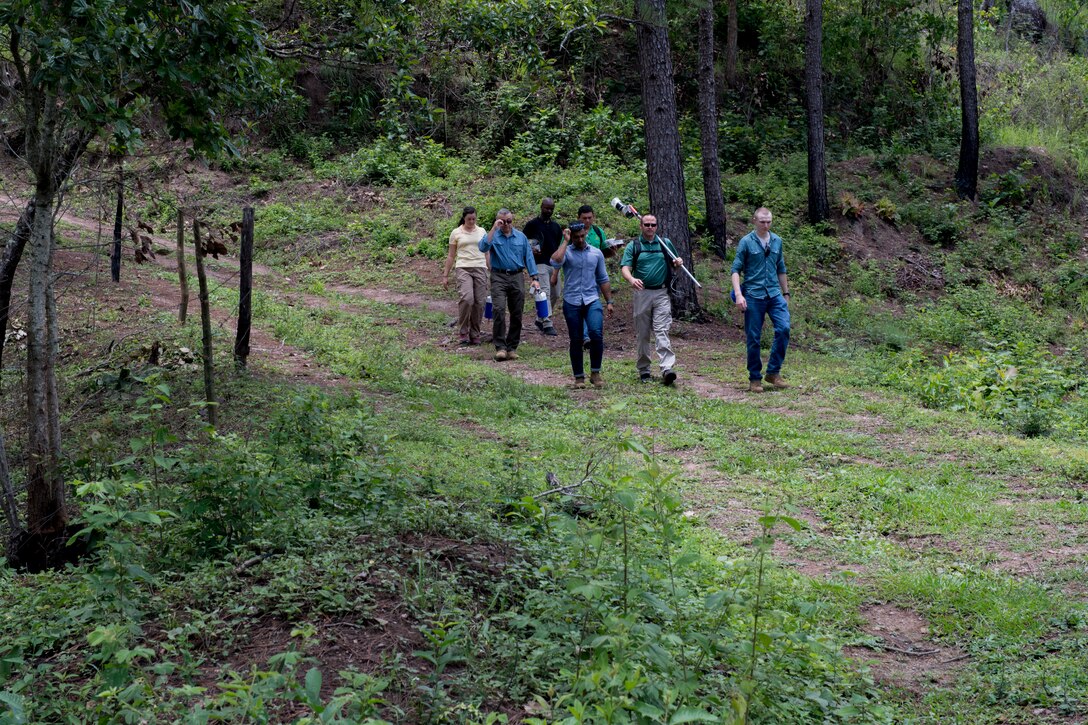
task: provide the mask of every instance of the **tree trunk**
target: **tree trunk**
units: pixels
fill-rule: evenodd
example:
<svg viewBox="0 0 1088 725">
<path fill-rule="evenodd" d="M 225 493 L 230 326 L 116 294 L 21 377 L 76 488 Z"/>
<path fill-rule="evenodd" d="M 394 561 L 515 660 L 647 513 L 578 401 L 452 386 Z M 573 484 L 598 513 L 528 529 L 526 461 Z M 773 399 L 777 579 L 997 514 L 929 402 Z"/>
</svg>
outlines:
<svg viewBox="0 0 1088 725">
<path fill-rule="evenodd" d="M 811 223 L 821 222 L 829 218 L 830 212 L 827 194 L 827 187 L 824 140 L 824 118 L 822 84 L 822 0 L 806 0 L 807 8 L 805 22 L 806 41 L 805 46 L 805 89 L 807 110 L 808 168 L 808 216 Z"/>
<path fill-rule="evenodd" d="M 10 537 L 22 529 L 19 521 L 17 503 L 12 485 L 7 461 L 5 443 L 2 430 L 0 430 L 0 507 L 3 511 L 7 523 Z"/>
<path fill-rule="evenodd" d="M 713 250 L 724 260 L 728 252 L 726 236 L 726 213 L 722 191 L 718 138 L 717 92 L 714 63 L 714 21 L 715 15 L 714 0 L 705 0 L 705 5 L 699 12 L 698 28 L 699 34 L 699 53 L 698 76 L 699 84 L 698 101 L 703 179 L 707 226 L 712 238 Z"/>
<path fill-rule="evenodd" d="M 736 84 L 736 69 L 738 52 L 737 37 L 738 26 L 737 5 L 737 0 L 727 0 L 727 23 L 725 79 L 729 88 L 734 88 Z"/>
<path fill-rule="evenodd" d="M 28 334 L 27 362 L 28 444 L 27 499 L 27 528 L 31 535 L 48 536 L 64 532 L 68 520 L 65 502 L 65 488 L 60 465 L 61 456 L 58 400 L 55 372 L 55 349 L 57 342 L 52 264 L 54 248 L 52 209 L 54 197 L 39 189 L 34 198 L 34 210 L 29 239 L 29 282 L 27 320 Z"/>
<path fill-rule="evenodd" d="M 15 273 L 21 260 L 29 236 L 30 224 L 33 219 L 34 206 L 29 202 L 18 219 L 16 226 L 4 249 L 3 255 L 0 259 L 0 371 L 3 367 L 3 355 L 7 328 L 10 315 L 10 302 Z"/>
<path fill-rule="evenodd" d="M 979 154 L 979 126 L 976 72 L 973 43 L 973 9 L 972 0 L 958 0 L 958 35 L 957 48 L 961 106 L 961 140 L 959 160 L 955 181 L 956 192 L 961 199 L 975 199 L 977 192 L 977 185 Z"/>
<path fill-rule="evenodd" d="M 640 21 L 636 26 L 643 106 L 644 110 L 648 185 L 651 211 L 658 219 L 660 236 L 671 238 L 678 253 L 690 270 L 692 261 L 691 239 L 677 116 L 676 95 L 664 0 L 636 0 L 636 15 Z M 685 274 L 674 275 L 675 284 L 672 294 L 674 316 L 698 320 L 702 315 L 695 286 Z"/>
</svg>

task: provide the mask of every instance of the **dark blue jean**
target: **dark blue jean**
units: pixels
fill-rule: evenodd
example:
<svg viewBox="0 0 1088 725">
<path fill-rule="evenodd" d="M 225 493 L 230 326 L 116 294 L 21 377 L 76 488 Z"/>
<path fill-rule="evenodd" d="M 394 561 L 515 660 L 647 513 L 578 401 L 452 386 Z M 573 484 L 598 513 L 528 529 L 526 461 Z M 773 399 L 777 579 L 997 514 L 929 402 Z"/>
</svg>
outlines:
<svg viewBox="0 0 1088 725">
<path fill-rule="evenodd" d="M 574 377 L 584 377 L 583 330 L 588 330 L 591 372 L 600 372 L 603 356 L 603 309 L 599 298 L 588 304 L 578 305 L 563 301 L 563 311 L 570 339 L 569 352 Z"/>
<path fill-rule="evenodd" d="M 762 364 L 760 354 L 762 328 L 765 315 L 770 317 L 774 331 L 774 336 L 767 366 L 767 375 L 779 374 L 787 350 L 790 333 L 790 316 L 787 302 L 781 294 L 771 298 L 761 299 L 747 298 L 747 309 L 745 313 L 745 329 L 747 341 L 747 366 L 750 380 L 761 380 Z"/>
</svg>

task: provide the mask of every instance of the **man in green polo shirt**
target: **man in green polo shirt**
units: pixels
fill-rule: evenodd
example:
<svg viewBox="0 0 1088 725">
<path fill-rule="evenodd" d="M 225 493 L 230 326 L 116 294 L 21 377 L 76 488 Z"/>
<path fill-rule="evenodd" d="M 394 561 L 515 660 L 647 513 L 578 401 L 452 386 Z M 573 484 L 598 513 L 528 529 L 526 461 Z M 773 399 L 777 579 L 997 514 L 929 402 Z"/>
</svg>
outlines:
<svg viewBox="0 0 1088 725">
<path fill-rule="evenodd" d="M 747 366 L 749 374 L 749 391 L 761 393 L 764 389 L 762 384 L 761 335 L 765 315 L 770 317 L 775 332 L 768 361 L 765 382 L 775 388 L 788 388 L 780 373 L 785 357 L 790 336 L 789 287 L 786 266 L 784 260 L 782 239 L 770 231 L 772 215 L 769 209 L 762 207 L 754 213 L 755 229 L 739 240 L 731 276 L 736 305 L 744 313 L 747 345 Z M 744 275 L 743 286 L 739 278 L 742 271 Z"/>
<path fill-rule="evenodd" d="M 595 224 L 595 212 L 589 204 L 580 206 L 577 213 L 578 221 L 586 226 L 587 232 L 586 241 L 587 245 L 595 247 L 603 252 L 607 252 L 606 238 L 603 229 Z"/>
<path fill-rule="evenodd" d="M 673 369 L 676 361 L 668 334 L 672 319 L 668 287 L 671 274 L 670 261 L 662 247 L 666 244 L 675 258 L 671 264 L 678 267 L 683 263 L 670 240 L 659 237 L 656 232 L 658 224 L 655 216 L 648 214 L 641 218 L 641 236 L 625 248 L 621 264 L 621 273 L 634 289 L 634 316 L 638 349 L 637 368 L 641 382 L 651 382 L 651 346 L 655 344 L 664 385 L 672 385 L 677 376 Z"/>
</svg>

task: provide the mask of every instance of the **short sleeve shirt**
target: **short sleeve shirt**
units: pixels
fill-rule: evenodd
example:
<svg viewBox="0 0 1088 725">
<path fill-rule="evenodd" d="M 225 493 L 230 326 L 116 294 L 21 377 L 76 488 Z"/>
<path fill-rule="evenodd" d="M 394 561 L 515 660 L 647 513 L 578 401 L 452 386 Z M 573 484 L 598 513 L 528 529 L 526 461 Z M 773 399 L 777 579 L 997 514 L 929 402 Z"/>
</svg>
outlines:
<svg viewBox="0 0 1088 725">
<path fill-rule="evenodd" d="M 476 226 L 470 231 L 466 231 L 462 225 L 451 231 L 448 244 L 456 246 L 455 268 L 478 268 L 487 266 L 485 254 L 479 250 L 479 243 L 486 232 L 482 227 Z"/>
</svg>

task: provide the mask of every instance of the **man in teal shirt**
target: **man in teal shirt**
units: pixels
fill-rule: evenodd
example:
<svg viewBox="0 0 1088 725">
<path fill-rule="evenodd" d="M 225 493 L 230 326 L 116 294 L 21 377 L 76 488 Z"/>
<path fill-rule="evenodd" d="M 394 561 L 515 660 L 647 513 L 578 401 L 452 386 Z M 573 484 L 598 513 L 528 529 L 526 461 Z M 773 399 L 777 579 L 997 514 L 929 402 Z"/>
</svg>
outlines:
<svg viewBox="0 0 1088 725">
<path fill-rule="evenodd" d="M 683 264 L 670 240 L 657 236 L 658 223 L 655 216 L 648 214 L 641 218 L 641 236 L 626 247 L 621 263 L 621 273 L 634 289 L 634 315 L 638 349 L 637 368 L 641 382 L 651 382 L 651 346 L 655 344 L 664 385 L 672 385 L 677 376 L 673 369 L 676 361 L 668 334 L 672 319 L 668 285 L 671 276 L 670 262 L 662 246 L 667 245 L 674 257 L 671 266 L 679 266 Z"/>
<path fill-rule="evenodd" d="M 766 382 L 775 388 L 787 388 L 787 384 L 782 378 L 780 372 L 786 353 L 790 335 L 789 288 L 781 238 L 770 231 L 772 213 L 762 206 L 754 215 L 756 229 L 742 238 L 738 243 L 731 276 L 736 305 L 745 314 L 745 325 L 750 392 L 763 392 L 760 347 L 764 317 L 769 315 L 775 332 L 767 367 Z M 744 275 L 743 286 L 739 278 L 742 271 Z"/>
</svg>

